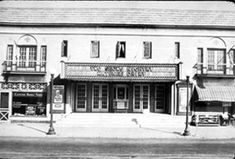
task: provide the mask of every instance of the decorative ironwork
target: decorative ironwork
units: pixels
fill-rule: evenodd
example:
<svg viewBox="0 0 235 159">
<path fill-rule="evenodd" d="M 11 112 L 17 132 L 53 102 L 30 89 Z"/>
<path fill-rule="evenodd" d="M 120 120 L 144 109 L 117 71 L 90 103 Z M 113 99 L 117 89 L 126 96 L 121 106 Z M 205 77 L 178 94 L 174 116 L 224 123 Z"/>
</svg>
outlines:
<svg viewBox="0 0 235 159">
<path fill-rule="evenodd" d="M 7 108 L 0 108 L 0 121 L 8 121 L 9 117 L 9 109 Z"/>
<path fill-rule="evenodd" d="M 26 73 L 32 73 L 37 74 L 42 73 L 43 75 L 46 71 L 46 61 L 28 60 L 29 61 L 23 60 L 19 60 L 18 56 L 16 60 L 5 60 L 2 65 L 3 65 L 3 73 L 15 74 Z"/>
<path fill-rule="evenodd" d="M 47 85 L 47 83 L 18 83 L 11 82 L 7 83 L 0 83 L 1 87 L 1 89 L 10 90 L 8 89 L 13 90 L 42 90 L 46 89 Z"/>
</svg>

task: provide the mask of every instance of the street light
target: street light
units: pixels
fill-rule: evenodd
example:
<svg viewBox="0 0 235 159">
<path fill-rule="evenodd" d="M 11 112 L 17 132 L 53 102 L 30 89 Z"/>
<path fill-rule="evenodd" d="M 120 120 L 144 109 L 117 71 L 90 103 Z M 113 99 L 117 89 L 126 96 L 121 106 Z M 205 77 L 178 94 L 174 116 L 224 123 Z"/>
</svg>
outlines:
<svg viewBox="0 0 235 159">
<path fill-rule="evenodd" d="M 188 111 L 189 107 L 189 75 L 186 76 L 187 90 L 187 96 L 186 111 L 186 124 L 185 129 L 183 135 L 184 136 L 189 136 L 190 134 L 190 132 L 188 126 L 188 117 L 189 109 Z"/>
<path fill-rule="evenodd" d="M 52 73 L 51 71 L 51 82 L 50 87 L 51 85 L 50 90 L 50 127 L 47 133 L 47 135 L 55 135 L 56 134 L 54 129 L 53 126 L 53 112 L 52 111 L 53 101 L 52 97 L 53 99 L 53 90 L 54 76 L 54 72 Z"/>
</svg>

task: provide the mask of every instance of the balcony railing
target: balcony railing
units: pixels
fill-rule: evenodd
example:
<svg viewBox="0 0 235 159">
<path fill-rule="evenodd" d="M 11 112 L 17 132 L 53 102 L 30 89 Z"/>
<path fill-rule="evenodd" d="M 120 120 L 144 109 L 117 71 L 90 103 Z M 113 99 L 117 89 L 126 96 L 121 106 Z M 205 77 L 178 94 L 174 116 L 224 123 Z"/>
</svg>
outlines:
<svg viewBox="0 0 235 159">
<path fill-rule="evenodd" d="M 229 66 L 225 64 L 215 65 L 209 65 L 211 64 L 205 65 L 201 63 L 197 63 L 198 64 L 195 64 L 194 68 L 195 70 L 195 74 L 197 74 L 201 75 L 199 74 L 203 75 L 201 74 L 208 75 L 212 74 L 215 75 L 235 75 L 235 65 L 233 64 L 234 65 L 229 65 Z"/>
<path fill-rule="evenodd" d="M 22 73 L 30 73 L 28 72 L 37 73 L 45 73 L 46 71 L 46 61 L 42 61 L 30 60 L 31 61 L 21 60 L 16 61 L 10 60 L 5 60 L 3 63 L 3 73 L 17 73 L 15 74 Z"/>
</svg>

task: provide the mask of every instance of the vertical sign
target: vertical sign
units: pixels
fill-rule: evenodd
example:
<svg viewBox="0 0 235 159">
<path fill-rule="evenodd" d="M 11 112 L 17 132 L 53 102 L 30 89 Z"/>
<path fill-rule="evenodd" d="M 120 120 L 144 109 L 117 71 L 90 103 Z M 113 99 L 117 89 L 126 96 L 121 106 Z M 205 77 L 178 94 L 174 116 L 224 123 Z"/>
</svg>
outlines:
<svg viewBox="0 0 235 159">
<path fill-rule="evenodd" d="M 56 113 L 63 113 L 65 112 L 64 103 L 64 86 L 62 85 L 54 85 L 53 88 L 53 112 Z"/>
<path fill-rule="evenodd" d="M 187 87 L 183 87 L 179 88 L 179 110 L 177 111 L 181 112 L 185 112 L 184 113 L 186 112 L 187 100 Z"/>
<path fill-rule="evenodd" d="M 178 114 L 182 114 L 182 115 L 186 113 L 187 99 L 187 86 L 185 85 L 179 85 L 178 90 Z M 188 109 L 190 113 L 190 106 L 191 90 L 191 85 L 189 85 L 188 92 L 189 90 L 188 95 L 188 101 L 189 99 L 188 103 L 189 105 Z"/>
</svg>

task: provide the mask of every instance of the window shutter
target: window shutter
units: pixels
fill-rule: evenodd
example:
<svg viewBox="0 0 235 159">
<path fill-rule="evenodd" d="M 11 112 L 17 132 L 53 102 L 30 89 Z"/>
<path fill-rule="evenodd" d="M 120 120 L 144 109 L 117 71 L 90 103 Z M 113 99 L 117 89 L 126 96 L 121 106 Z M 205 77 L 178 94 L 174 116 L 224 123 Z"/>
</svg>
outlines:
<svg viewBox="0 0 235 159">
<path fill-rule="evenodd" d="M 10 66 L 12 65 L 13 55 L 13 45 L 8 45 L 7 48 L 7 54 L 6 58 L 7 62 L 7 65 Z"/>
<path fill-rule="evenodd" d="M 44 66 L 46 65 L 47 49 L 47 47 L 45 46 L 41 46 L 41 65 Z"/>
</svg>

